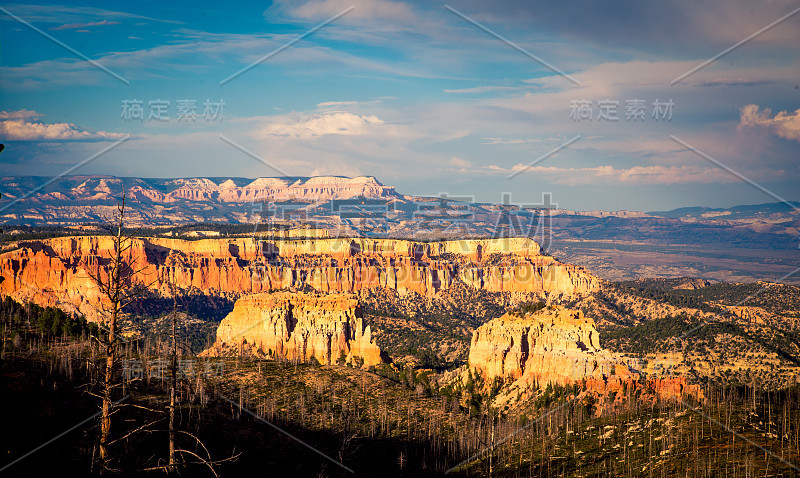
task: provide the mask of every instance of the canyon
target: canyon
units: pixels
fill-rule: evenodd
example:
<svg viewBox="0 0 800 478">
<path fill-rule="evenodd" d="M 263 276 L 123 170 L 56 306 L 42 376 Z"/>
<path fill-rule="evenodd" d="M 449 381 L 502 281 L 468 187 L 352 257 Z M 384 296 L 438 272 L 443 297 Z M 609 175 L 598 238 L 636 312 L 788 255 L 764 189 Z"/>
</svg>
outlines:
<svg viewBox="0 0 800 478">
<path fill-rule="evenodd" d="M 297 239 L 267 241 L 256 238 L 229 238 L 190 240 L 150 237 L 133 239 L 124 256 L 125 262 L 142 271 L 131 279 L 131 285 L 146 286 L 152 296 L 171 297 L 173 286 L 181 294 L 202 294 L 235 299 L 243 295 L 286 289 L 310 289 L 325 293 L 351 293 L 366 289 L 384 288 L 432 296 L 460 282 L 477 290 L 499 292 L 544 293 L 569 296 L 588 293 L 598 288 L 601 281 L 580 267 L 563 263 L 542 253 L 536 242 L 526 238 L 509 238 L 427 242 L 387 239 L 343 238 Z M 0 292 L 23 302 L 30 301 L 45 306 L 54 306 L 98 321 L 98 307 L 106 300 L 99 292 L 91 276 L 107 277 L 113 242 L 110 236 L 75 236 L 11 243 L 0 256 L 0 274 L 5 279 L 0 285 Z"/>
<path fill-rule="evenodd" d="M 55 178 L 3 176 L 0 218 L 8 240 L 19 239 L 39 228 L 63 227 L 63 232 L 95 229 L 114 214 L 123 189 L 128 194 L 126 221 L 131 226 L 150 228 L 150 235 L 181 235 L 191 226 L 210 234 L 252 234 L 267 227 L 264 222 L 279 223 L 283 226 L 311 225 L 331 236 L 354 236 L 432 240 L 478 237 L 527 236 L 539 241 L 547 252 L 566 262 L 586 267 L 605 280 L 684 276 L 727 281 L 775 280 L 794 269 L 800 219 L 796 206 L 786 203 L 738 206 L 723 210 L 692 208 L 651 212 L 625 211 L 575 211 L 539 203 L 537 197 L 498 197 L 502 204 L 479 202 L 472 196 L 451 197 L 444 193 L 431 197 L 403 194 L 370 176 L 346 177 L 331 176 L 239 178 L 235 177 L 153 178 L 119 177 L 103 175 L 80 175 Z"/>
<path fill-rule="evenodd" d="M 54 224 L 70 226 L 103 223 L 116 212 L 117 201 L 125 190 L 127 201 L 127 224 L 141 226 L 170 225 L 212 222 L 239 224 L 253 222 L 253 203 L 296 202 L 303 206 L 314 203 L 360 197 L 364 198 L 393 200 L 401 197 L 393 187 L 383 185 L 375 177 L 365 176 L 351 178 L 334 176 L 263 178 L 175 178 L 171 179 L 120 177 L 101 175 L 78 175 L 55 178 L 39 177 L 3 177 L 3 210 L 0 221 L 11 224 Z"/>
</svg>

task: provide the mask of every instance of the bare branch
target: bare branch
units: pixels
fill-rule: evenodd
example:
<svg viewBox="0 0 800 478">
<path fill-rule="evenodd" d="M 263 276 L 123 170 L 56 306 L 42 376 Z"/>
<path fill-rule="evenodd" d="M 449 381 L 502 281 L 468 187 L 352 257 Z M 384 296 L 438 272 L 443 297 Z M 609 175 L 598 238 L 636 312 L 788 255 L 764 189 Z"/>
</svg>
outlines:
<svg viewBox="0 0 800 478">
<path fill-rule="evenodd" d="M 164 417 L 161 417 L 150 422 L 137 428 L 114 440 L 108 443 L 109 446 L 120 441 L 122 441 L 135 433 L 139 432 L 152 425 L 159 422 L 164 420 Z"/>
<path fill-rule="evenodd" d="M 214 468 L 214 463 L 204 459 L 193 452 L 186 450 L 180 449 L 176 449 L 175 452 L 178 453 L 186 453 L 195 457 L 200 461 L 196 464 L 202 464 L 207 466 L 216 477 L 220 476 L 219 475 Z"/>
</svg>

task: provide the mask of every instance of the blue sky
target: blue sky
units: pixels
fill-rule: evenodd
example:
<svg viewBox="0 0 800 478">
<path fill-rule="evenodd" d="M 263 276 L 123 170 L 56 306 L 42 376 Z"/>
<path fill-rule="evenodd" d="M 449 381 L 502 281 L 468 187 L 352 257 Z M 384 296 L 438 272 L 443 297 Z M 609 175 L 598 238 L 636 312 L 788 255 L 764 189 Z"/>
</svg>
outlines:
<svg viewBox="0 0 800 478">
<path fill-rule="evenodd" d="M 146 177 L 372 175 L 408 194 L 473 196 L 477 201 L 498 202 L 506 191 L 516 203 L 537 203 L 546 191 L 561 208 L 650 210 L 695 205 L 719 207 L 777 200 L 742 180 L 737 174 L 788 200 L 799 200 L 800 169 L 800 13 L 791 16 L 676 83 L 670 82 L 800 7 L 792 2 L 776 1 L 756 5 L 748 1 L 676 2 L 536 2 L 454 0 L 448 5 L 471 22 L 437 2 L 405 2 L 385 0 L 314 0 L 267 3 L 171 2 L 105 2 L 93 4 L 4 4 L 2 8 L 40 30 L 45 36 L 0 11 L 0 137 L 7 146 L 0 160 L 1 175 L 56 175 L 129 138 L 76 169 L 75 173 Z M 221 85 L 224 80 L 344 11 L 338 18 Z M 144 120 L 123 118 L 123 102 L 142 101 Z M 203 118 L 205 102 L 224 103 L 221 116 Z M 185 113 L 195 110 L 195 119 L 177 120 L 180 101 Z M 165 119 L 149 119 L 161 101 Z M 501 35 L 525 53 L 496 38 Z"/>
</svg>

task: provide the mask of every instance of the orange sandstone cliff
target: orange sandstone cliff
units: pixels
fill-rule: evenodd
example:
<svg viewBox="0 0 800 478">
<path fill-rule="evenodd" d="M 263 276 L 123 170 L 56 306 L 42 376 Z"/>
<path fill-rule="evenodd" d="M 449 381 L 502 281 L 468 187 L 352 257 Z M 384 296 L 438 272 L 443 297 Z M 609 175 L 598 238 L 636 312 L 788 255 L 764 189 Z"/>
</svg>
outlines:
<svg viewBox="0 0 800 478">
<path fill-rule="evenodd" d="M 594 322 L 580 312 L 556 307 L 548 307 L 540 311 L 520 317 L 508 314 L 490 321 L 475 330 L 471 343 L 469 355 L 469 366 L 491 381 L 496 377 L 514 380 L 522 379 L 531 383 L 551 383 L 565 385 L 590 377 L 600 377 L 611 374 L 615 365 L 608 354 L 600 349 L 599 334 L 594 327 Z"/>
<path fill-rule="evenodd" d="M 369 288 L 384 287 L 400 291 L 409 290 L 429 297 L 459 281 L 477 289 L 501 292 L 542 292 L 570 295 L 587 293 L 599 287 L 599 281 L 583 269 L 541 254 L 538 243 L 526 238 L 511 238 L 443 241 L 424 243 L 405 240 L 356 238 L 352 239 L 334 238 L 271 240 L 252 238 L 222 238 L 194 240 L 163 238 L 138 238 L 125 255 L 125 260 L 143 271 L 133 279 L 163 296 L 169 296 L 171 282 L 181 291 L 231 297 L 288 288 L 308 288 L 327 293 L 350 293 Z M 101 275 L 106 274 L 112 242 L 108 236 L 78 236 L 19 242 L 0 255 L 0 273 L 5 279 L 0 285 L 0 293 L 42 305 L 56 305 L 70 311 L 77 311 L 92 320 L 97 318 L 96 306 L 102 300 L 87 271 Z"/>
<path fill-rule="evenodd" d="M 381 350 L 372 342 L 370 326 L 364 324 L 356 296 L 345 294 L 322 295 L 303 293 L 277 292 L 249 295 L 236 300 L 233 311 L 219 324 L 215 344 L 202 354 L 211 356 L 245 353 L 294 361 L 307 362 L 314 358 L 321 364 L 344 363 L 354 363 L 370 366 L 382 363 Z"/>
<path fill-rule="evenodd" d="M 702 396 L 696 385 L 688 385 L 684 377 L 644 378 L 621 357 L 601 348 L 599 334 L 592 319 L 585 316 L 582 312 L 555 306 L 548 306 L 542 310 L 522 316 L 508 314 L 485 323 L 474 331 L 469 354 L 469 368 L 479 374 L 487 385 L 500 378 L 507 385 L 505 394 L 519 393 L 523 398 L 534 394 L 537 389 L 550 383 L 561 385 L 582 384 L 588 392 L 604 396 L 610 392 L 619 401 L 626 395 L 644 394 L 646 398 L 675 398 L 685 395 Z"/>
</svg>

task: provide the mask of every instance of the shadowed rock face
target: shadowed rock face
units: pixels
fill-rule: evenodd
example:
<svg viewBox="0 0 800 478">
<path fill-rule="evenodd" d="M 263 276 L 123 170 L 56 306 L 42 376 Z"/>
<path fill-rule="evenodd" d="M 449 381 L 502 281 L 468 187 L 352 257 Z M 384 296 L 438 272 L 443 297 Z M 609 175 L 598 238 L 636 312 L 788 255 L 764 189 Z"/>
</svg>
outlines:
<svg viewBox="0 0 800 478">
<path fill-rule="evenodd" d="M 220 323 L 215 344 L 203 354 L 208 356 L 247 353 L 308 363 L 313 358 L 323 364 L 337 363 L 342 359 L 348 363 L 356 363 L 363 359 L 363 366 L 382 364 L 380 348 L 372 342 L 370 327 L 363 322 L 357 299 L 350 294 L 331 294 L 322 296 L 304 293 L 278 292 L 257 294 L 243 297 L 236 301 L 233 311 Z"/>
<path fill-rule="evenodd" d="M 265 241 L 251 238 L 188 240 L 161 238 L 143 238 L 134 240 L 124 259 L 143 271 L 133 279 L 163 296 L 170 296 L 170 284 L 174 283 L 182 293 L 189 291 L 211 295 L 231 297 L 288 288 L 311 288 L 324 293 L 349 293 L 371 288 L 382 287 L 430 296 L 460 281 L 474 288 L 495 292 L 542 292 L 570 295 L 587 293 L 599 287 L 599 281 L 582 269 L 540 254 L 539 245 L 527 238 L 447 241 L 423 243 L 404 240 L 323 238 L 319 239 Z M 0 255 L 0 274 L 7 279 L 0 286 L 1 293 L 24 301 L 30 300 L 41 305 L 56 305 L 70 311 L 78 311 L 91 320 L 97 319 L 96 307 L 102 300 L 88 273 L 105 275 L 112 246 L 111 238 L 103 236 L 81 236 L 22 242 L 14 249 Z"/>
</svg>

